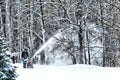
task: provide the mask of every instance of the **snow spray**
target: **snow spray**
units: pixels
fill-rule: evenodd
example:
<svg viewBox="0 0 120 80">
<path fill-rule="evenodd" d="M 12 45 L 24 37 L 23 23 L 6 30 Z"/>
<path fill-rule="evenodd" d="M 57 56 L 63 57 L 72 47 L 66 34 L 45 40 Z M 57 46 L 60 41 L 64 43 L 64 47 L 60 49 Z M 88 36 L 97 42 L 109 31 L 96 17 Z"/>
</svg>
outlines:
<svg viewBox="0 0 120 80">
<path fill-rule="evenodd" d="M 31 60 L 36 56 L 42 52 L 45 48 L 55 43 L 56 43 L 57 39 L 59 40 L 62 36 L 62 32 L 60 32 L 56 34 L 50 38 L 49 38 L 47 42 L 42 45 L 40 49 L 37 50 L 31 59 Z"/>
</svg>

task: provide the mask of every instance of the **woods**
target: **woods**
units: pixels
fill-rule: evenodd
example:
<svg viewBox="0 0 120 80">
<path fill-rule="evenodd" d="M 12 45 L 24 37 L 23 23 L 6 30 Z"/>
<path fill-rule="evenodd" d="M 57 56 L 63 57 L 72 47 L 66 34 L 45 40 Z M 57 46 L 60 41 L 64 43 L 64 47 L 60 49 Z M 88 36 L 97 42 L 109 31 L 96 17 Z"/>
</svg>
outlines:
<svg viewBox="0 0 120 80">
<path fill-rule="evenodd" d="M 47 46 L 41 53 L 36 56 L 33 60 L 34 63 L 47 64 L 51 64 L 56 62 L 56 60 L 60 60 L 67 64 L 90 64 L 88 65 L 94 64 L 92 65 L 108 66 L 113 67 L 120 66 L 120 1 L 118 0 L 0 0 L 0 36 L 4 37 L 6 41 L 8 50 L 12 53 L 17 52 L 15 53 L 19 53 L 19 59 L 21 59 L 21 53 L 25 47 L 26 48 L 28 49 L 30 54 L 30 58 L 34 55 L 37 50 L 44 44 L 53 36 L 58 33 L 62 31 L 61 36 L 57 37 L 55 37 L 56 41 L 54 42 L 50 42 L 54 44 L 52 44 Z"/>
</svg>

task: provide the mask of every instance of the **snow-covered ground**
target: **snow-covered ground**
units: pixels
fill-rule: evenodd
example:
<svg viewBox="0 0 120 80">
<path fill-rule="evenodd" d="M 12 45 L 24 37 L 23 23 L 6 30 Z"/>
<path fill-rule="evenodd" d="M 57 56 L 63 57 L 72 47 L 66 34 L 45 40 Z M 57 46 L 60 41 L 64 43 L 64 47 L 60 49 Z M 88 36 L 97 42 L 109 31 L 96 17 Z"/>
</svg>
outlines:
<svg viewBox="0 0 120 80">
<path fill-rule="evenodd" d="M 76 65 L 60 66 L 55 66 L 39 65 L 34 65 L 34 69 L 24 69 L 22 68 L 22 64 L 15 64 L 17 67 L 18 65 L 17 72 L 19 75 L 16 80 L 120 80 L 120 68 L 105 68 L 96 66 L 82 65 L 78 64 Z"/>
</svg>

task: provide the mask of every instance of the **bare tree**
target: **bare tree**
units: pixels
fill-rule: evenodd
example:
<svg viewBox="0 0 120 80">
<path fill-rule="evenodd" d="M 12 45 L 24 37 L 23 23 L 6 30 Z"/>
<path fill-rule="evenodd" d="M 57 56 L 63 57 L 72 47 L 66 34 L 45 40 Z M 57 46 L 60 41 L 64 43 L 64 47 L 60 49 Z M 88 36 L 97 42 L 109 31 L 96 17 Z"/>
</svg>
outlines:
<svg viewBox="0 0 120 80">
<path fill-rule="evenodd" d="M 12 46 L 12 27 L 10 23 L 10 6 L 9 2 L 10 4 L 9 0 L 7 0 L 5 1 L 6 5 L 6 27 L 8 31 L 7 30 L 7 35 L 9 43 L 10 44 L 8 44 L 10 48 L 9 48 L 11 52 L 13 47 Z"/>
</svg>

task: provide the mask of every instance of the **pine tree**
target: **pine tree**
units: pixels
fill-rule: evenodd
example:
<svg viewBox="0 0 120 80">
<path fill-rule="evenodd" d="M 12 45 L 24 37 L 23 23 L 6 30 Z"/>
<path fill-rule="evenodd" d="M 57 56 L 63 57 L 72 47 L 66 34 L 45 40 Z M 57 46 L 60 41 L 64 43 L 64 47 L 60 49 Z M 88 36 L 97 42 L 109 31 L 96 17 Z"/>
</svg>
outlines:
<svg viewBox="0 0 120 80">
<path fill-rule="evenodd" d="M 4 42 L 4 39 L 2 38 L 0 38 L 0 80 L 15 80 L 15 79 L 17 76 L 15 71 L 15 67 L 13 67 L 13 66 L 9 64 L 9 59 L 10 59 L 3 51 L 6 46 Z"/>
</svg>

